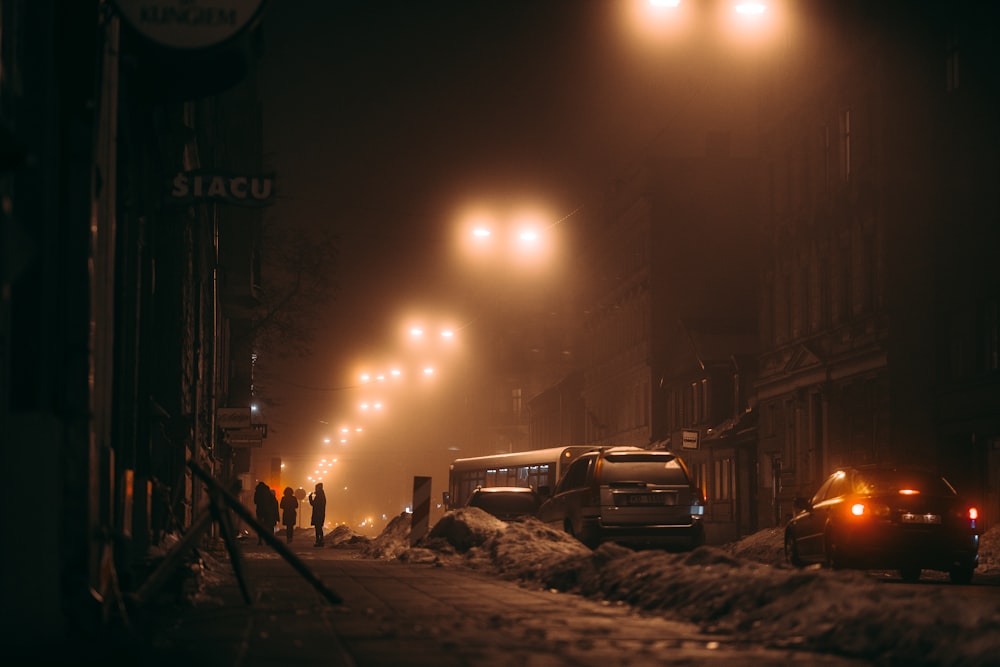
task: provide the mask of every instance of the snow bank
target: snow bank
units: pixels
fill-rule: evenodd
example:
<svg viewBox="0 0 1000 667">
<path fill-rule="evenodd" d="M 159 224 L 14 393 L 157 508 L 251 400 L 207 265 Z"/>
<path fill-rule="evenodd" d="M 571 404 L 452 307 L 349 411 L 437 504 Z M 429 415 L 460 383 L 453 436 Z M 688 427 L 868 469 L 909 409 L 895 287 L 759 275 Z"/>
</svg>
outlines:
<svg viewBox="0 0 1000 667">
<path fill-rule="evenodd" d="M 468 508 L 447 513 L 415 550 L 408 547 L 409 515 L 397 517 L 364 553 L 370 556 L 486 569 L 522 583 L 609 601 L 621 601 L 643 610 L 697 623 L 708 632 L 734 635 L 767 645 L 862 658 L 889 665 L 997 665 L 1000 654 L 1000 601 L 994 596 L 960 596 L 949 586 L 889 586 L 863 572 L 833 571 L 817 567 L 798 569 L 784 565 L 781 529 L 767 529 L 723 547 L 704 546 L 690 552 L 676 554 L 656 550 L 636 551 L 608 543 L 592 551 L 574 539 L 535 520 L 505 524 L 477 508 Z M 983 535 L 983 553 L 996 553 L 1000 528 Z"/>
</svg>

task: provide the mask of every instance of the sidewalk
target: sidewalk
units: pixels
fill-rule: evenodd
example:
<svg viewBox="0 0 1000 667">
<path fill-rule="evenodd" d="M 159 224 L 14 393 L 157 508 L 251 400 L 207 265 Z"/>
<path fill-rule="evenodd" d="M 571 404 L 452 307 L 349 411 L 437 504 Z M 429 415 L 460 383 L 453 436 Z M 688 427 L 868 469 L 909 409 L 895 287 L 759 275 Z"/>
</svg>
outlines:
<svg viewBox="0 0 1000 667">
<path fill-rule="evenodd" d="M 634 667 L 660 665 L 667 661 L 693 665 L 711 664 L 787 666 L 789 660 L 807 660 L 814 665 L 847 665 L 859 663 L 834 657 L 749 647 L 737 639 L 706 634 L 693 624 L 637 615 L 628 605 L 609 604 L 542 589 L 529 589 L 489 574 L 464 569 L 380 559 L 358 559 L 354 548 L 313 548 L 311 535 L 301 530 L 290 547 L 343 602 L 333 605 L 270 548 L 246 539 L 241 544 L 253 605 L 245 605 L 223 553 L 209 555 L 216 578 L 196 605 L 175 616 L 159 619 L 150 666 L 275 667 L 318 665 L 333 667 L 457 667 L 461 666 Z"/>
</svg>

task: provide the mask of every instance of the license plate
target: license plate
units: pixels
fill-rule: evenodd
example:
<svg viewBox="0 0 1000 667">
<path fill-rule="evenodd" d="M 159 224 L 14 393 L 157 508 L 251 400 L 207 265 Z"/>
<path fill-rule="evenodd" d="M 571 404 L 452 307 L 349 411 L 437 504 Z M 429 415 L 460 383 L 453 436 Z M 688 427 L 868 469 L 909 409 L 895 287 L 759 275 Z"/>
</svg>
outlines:
<svg viewBox="0 0 1000 667">
<path fill-rule="evenodd" d="M 630 506 L 651 506 L 676 505 L 676 494 L 668 493 L 630 493 L 628 494 L 623 494 L 625 502 L 624 504 Z"/>
<path fill-rule="evenodd" d="M 941 524 L 941 516 L 936 514 L 931 514 L 903 513 L 901 519 L 903 523 L 912 524 Z"/>
</svg>

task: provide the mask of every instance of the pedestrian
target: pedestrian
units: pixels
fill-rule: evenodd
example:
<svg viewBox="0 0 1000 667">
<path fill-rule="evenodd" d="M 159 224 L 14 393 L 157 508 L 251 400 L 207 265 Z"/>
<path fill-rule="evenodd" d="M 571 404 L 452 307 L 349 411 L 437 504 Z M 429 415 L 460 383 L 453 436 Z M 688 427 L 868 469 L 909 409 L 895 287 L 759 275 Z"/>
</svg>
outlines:
<svg viewBox="0 0 1000 667">
<path fill-rule="evenodd" d="M 275 489 L 270 489 L 270 495 L 269 512 L 267 525 L 273 537 L 275 530 L 275 526 L 279 525 L 280 513 L 279 501 L 277 497 Z"/>
<path fill-rule="evenodd" d="M 323 528 L 325 520 L 326 502 L 326 498 L 322 482 L 315 484 L 315 491 L 308 496 L 311 507 L 312 505 L 311 524 L 315 529 L 315 547 L 322 547 L 324 542 L 324 535 Z"/>
<path fill-rule="evenodd" d="M 280 502 L 280 507 L 282 511 L 282 523 L 286 528 L 286 538 L 288 543 L 292 542 L 297 516 L 298 502 L 291 487 L 286 487 L 283 492 L 283 496 Z"/>
<path fill-rule="evenodd" d="M 273 521 L 271 521 L 271 511 L 273 495 L 269 486 L 264 481 L 259 481 L 255 488 L 253 499 L 256 510 L 256 517 L 259 523 L 265 526 L 271 527 L 273 534 Z M 262 535 L 258 534 L 258 545 L 263 543 Z"/>
</svg>

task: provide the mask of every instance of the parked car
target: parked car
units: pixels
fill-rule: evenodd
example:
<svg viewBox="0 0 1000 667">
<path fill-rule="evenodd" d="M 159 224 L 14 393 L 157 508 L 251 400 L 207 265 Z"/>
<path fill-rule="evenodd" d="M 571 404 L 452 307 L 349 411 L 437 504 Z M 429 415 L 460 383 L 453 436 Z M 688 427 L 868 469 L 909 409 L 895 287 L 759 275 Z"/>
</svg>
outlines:
<svg viewBox="0 0 1000 667">
<path fill-rule="evenodd" d="M 917 581 L 924 569 L 946 571 L 954 583 L 969 583 L 978 564 L 979 533 L 978 510 L 962 500 L 949 482 L 941 476 L 923 471 L 882 466 L 843 467 L 829 476 L 810 500 L 796 498 L 797 513 L 787 525 L 784 538 L 786 559 L 792 564 L 822 563 L 839 568 L 898 570 L 904 581 Z"/>
<path fill-rule="evenodd" d="M 610 447 L 583 454 L 568 467 L 551 497 L 544 502 L 538 513 L 539 519 L 555 528 L 564 530 L 592 548 L 607 540 L 633 547 L 660 547 L 674 549 L 691 549 L 704 543 L 704 494 L 693 482 L 684 461 L 671 452 L 646 450 L 636 447 Z"/>
<path fill-rule="evenodd" d="M 513 521 L 535 516 L 542 502 L 541 496 L 532 488 L 503 486 L 504 487 L 478 487 L 474 489 L 466 505 L 468 507 L 477 507 L 504 521 Z"/>
</svg>

